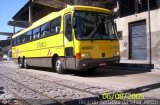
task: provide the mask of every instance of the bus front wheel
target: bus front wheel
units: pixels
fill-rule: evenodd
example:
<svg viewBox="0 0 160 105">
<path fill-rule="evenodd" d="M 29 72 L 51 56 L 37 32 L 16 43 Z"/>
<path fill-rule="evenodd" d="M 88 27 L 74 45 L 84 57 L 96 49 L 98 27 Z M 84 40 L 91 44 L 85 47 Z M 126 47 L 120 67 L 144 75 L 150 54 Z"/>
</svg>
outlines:
<svg viewBox="0 0 160 105">
<path fill-rule="evenodd" d="M 61 58 L 57 58 L 55 62 L 55 71 L 60 74 L 64 74 L 65 73 L 65 69 L 63 69 L 62 63 L 60 59 Z"/>
</svg>

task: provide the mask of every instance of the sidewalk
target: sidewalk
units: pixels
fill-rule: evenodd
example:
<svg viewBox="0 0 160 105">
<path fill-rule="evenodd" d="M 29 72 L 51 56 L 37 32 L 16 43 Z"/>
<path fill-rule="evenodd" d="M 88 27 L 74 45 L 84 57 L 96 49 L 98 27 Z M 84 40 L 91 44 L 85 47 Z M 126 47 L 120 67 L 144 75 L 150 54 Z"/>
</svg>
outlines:
<svg viewBox="0 0 160 105">
<path fill-rule="evenodd" d="M 121 58 L 119 67 L 121 64 L 122 67 L 126 66 L 124 67 L 133 67 L 138 68 L 151 69 L 149 70 L 153 72 L 156 71 L 160 71 L 160 58 L 152 58 L 152 65 L 149 64 L 149 59 L 145 60 L 132 60 L 125 58 Z"/>
</svg>

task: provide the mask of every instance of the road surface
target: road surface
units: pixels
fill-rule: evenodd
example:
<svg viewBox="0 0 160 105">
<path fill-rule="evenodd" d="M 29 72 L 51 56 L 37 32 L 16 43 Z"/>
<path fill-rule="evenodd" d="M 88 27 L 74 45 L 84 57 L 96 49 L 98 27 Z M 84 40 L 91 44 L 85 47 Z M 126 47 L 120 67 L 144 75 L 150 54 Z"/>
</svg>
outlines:
<svg viewBox="0 0 160 105">
<path fill-rule="evenodd" d="M 12 80 L 12 82 L 17 80 L 20 84 L 16 86 L 22 85 L 20 87 L 28 86 L 30 90 L 26 90 L 28 89 L 24 90 L 29 92 L 30 94 L 34 94 L 32 98 L 44 97 L 44 98 L 48 99 L 53 99 L 51 102 L 57 103 L 61 104 L 63 102 L 59 100 L 65 98 L 63 97 L 67 97 L 66 100 L 71 98 L 75 100 L 81 97 L 82 98 L 95 97 L 99 96 L 96 94 L 101 94 L 106 91 L 112 93 L 116 92 L 129 93 L 133 93 L 137 94 L 141 93 L 144 94 L 144 98 L 155 99 L 160 99 L 160 72 L 142 72 L 127 70 L 120 70 L 117 68 L 112 69 L 102 68 L 98 68 L 96 72 L 95 73 L 91 73 L 84 71 L 68 71 L 68 73 L 63 75 L 52 72 L 52 69 L 46 68 L 38 68 L 24 69 L 20 69 L 17 64 L 15 64 L 11 61 L 4 61 L 0 62 L 0 69 L 1 77 L 3 81 L 7 81 L 7 78 Z M 0 86 L 2 89 L 7 87 L 7 85 L 14 84 L 14 83 L 7 82 L 11 84 L 5 84 L 2 86 Z M 14 97 L 13 93 L 11 92 L 8 96 L 9 92 L 6 92 L 7 96 L 12 97 L 10 96 Z M 1 92 L 0 94 L 0 98 L 4 97 L 5 92 Z M 16 88 L 13 86 L 9 87 L 12 88 Z M 50 93 L 53 91 L 54 95 Z M 33 92 L 30 92 L 33 88 Z M 55 91 L 57 92 L 55 97 Z M 52 81 L 54 83 L 49 83 Z M 52 86 L 56 87 L 58 88 L 52 88 L 54 87 Z M 36 95 L 34 93 L 37 91 Z M 55 100 L 54 99 L 59 99 L 57 100 L 59 101 Z M 47 82 L 45 82 L 46 80 L 47 78 Z M 40 85 L 43 84 L 43 86 Z"/>
</svg>

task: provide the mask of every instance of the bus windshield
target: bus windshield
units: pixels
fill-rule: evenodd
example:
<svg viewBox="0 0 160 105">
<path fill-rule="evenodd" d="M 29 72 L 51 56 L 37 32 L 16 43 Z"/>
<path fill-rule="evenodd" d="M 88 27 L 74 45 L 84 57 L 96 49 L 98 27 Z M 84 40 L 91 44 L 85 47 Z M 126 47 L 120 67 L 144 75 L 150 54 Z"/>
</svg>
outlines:
<svg viewBox="0 0 160 105">
<path fill-rule="evenodd" d="M 81 40 L 110 40 L 117 39 L 116 33 L 114 25 L 112 16 L 109 14 L 105 14 L 97 12 L 88 12 L 80 11 L 76 11 L 74 14 L 75 21 L 75 25 L 74 27 L 75 31 L 76 39 Z"/>
</svg>

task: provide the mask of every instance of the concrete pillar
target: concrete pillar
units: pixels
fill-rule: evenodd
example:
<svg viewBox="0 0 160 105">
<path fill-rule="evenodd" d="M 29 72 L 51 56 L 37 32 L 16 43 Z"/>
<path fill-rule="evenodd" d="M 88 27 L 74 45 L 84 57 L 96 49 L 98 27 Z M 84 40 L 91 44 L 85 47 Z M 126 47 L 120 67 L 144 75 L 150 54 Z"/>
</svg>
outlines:
<svg viewBox="0 0 160 105">
<path fill-rule="evenodd" d="M 33 22 L 33 8 L 32 3 L 29 7 L 29 20 L 30 26 Z"/>
<path fill-rule="evenodd" d="M 13 36 L 15 33 L 15 28 L 17 27 L 13 26 Z"/>
</svg>

